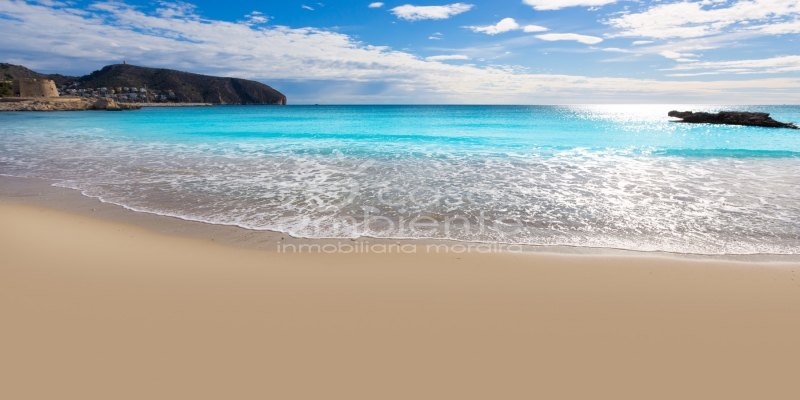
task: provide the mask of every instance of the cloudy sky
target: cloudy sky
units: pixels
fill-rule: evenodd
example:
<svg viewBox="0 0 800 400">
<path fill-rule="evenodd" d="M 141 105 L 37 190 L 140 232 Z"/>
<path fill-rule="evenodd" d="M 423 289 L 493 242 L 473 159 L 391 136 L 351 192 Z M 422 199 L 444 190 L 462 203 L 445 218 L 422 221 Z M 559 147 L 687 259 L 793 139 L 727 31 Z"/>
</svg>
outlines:
<svg viewBox="0 0 800 400">
<path fill-rule="evenodd" d="M 21 64 L 41 72 L 82 75 L 109 64 L 125 61 L 132 64 L 254 79 L 269 84 L 287 95 L 291 103 L 406 103 L 534 104 L 659 102 L 800 104 L 800 0 L 531 0 L 393 1 L 199 0 L 188 2 L 137 0 L 108 1 L 0 0 L 0 61 Z"/>
</svg>

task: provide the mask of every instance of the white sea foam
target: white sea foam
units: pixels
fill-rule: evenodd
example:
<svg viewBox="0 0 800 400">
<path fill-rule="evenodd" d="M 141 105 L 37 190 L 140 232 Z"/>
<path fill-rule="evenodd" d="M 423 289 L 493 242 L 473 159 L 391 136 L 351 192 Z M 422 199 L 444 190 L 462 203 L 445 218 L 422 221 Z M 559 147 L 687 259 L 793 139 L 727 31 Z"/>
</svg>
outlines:
<svg viewBox="0 0 800 400">
<path fill-rule="evenodd" d="M 496 148 L 485 142 L 400 141 L 393 143 L 332 138 L 270 139 L 239 137 L 180 141 L 115 135 L 102 129 L 77 130 L 30 125 L 5 128 L 0 146 L 0 173 L 21 176 L 35 176 L 60 180 L 60 186 L 81 190 L 84 194 L 136 210 L 212 223 L 235 225 L 251 229 L 284 231 L 298 237 L 341 238 L 364 236 L 395 238 L 437 238 L 467 241 L 624 248 L 633 250 L 712 254 L 800 254 L 800 179 L 797 156 L 766 157 L 702 156 L 643 146 L 620 146 L 607 148 L 563 146 L 550 144 Z"/>
</svg>

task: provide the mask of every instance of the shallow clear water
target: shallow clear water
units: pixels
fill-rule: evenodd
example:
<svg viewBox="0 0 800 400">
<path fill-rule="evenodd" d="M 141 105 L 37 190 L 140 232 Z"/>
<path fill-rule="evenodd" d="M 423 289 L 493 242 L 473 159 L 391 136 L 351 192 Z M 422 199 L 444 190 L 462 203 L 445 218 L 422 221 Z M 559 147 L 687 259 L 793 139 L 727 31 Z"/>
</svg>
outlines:
<svg viewBox="0 0 800 400">
<path fill-rule="evenodd" d="M 221 224 L 282 231 L 305 237 L 416 237 L 542 245 L 568 245 L 711 254 L 800 253 L 800 130 L 672 123 L 665 115 L 670 109 L 715 110 L 724 108 L 668 105 L 612 106 L 266 106 L 145 109 L 133 112 L 0 113 L 0 174 L 58 179 L 61 185 L 132 209 Z M 750 110 L 770 112 L 777 120 L 800 122 L 800 106 L 746 107 Z"/>
</svg>

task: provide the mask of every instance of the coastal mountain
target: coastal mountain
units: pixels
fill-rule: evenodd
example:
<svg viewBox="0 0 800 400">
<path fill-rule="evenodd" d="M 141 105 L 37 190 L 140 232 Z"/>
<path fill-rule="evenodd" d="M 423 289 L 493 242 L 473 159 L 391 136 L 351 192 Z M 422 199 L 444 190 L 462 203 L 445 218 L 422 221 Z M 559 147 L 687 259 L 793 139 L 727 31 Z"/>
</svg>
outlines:
<svg viewBox="0 0 800 400">
<path fill-rule="evenodd" d="M 29 78 L 32 79 L 46 79 L 53 80 L 58 86 L 71 84 L 74 80 L 79 78 L 70 76 L 66 76 L 58 74 L 42 74 L 29 69 L 23 66 L 5 63 L 0 63 L 0 80 L 12 80 Z"/>
<path fill-rule="evenodd" d="M 88 75 L 78 78 L 81 83 L 80 87 L 142 87 L 146 85 L 149 89 L 174 92 L 178 102 L 204 102 L 218 104 L 286 104 L 286 98 L 283 94 L 264 84 L 258 82 L 242 79 L 226 77 L 216 77 L 172 70 L 142 67 L 124 64 L 116 64 L 107 66 Z"/>
<path fill-rule="evenodd" d="M 125 64 L 110 65 L 81 77 L 66 76 L 57 74 L 50 75 L 38 73 L 22 66 L 10 64 L 0 64 L 0 78 L 7 79 L 33 78 L 54 80 L 57 85 L 70 85 L 76 82 L 80 82 L 77 88 L 146 87 L 151 90 L 174 93 L 174 102 L 203 102 L 217 104 L 286 104 L 286 96 L 269 86 L 255 81 L 236 78 L 208 76 L 174 70 L 143 67 Z"/>
</svg>

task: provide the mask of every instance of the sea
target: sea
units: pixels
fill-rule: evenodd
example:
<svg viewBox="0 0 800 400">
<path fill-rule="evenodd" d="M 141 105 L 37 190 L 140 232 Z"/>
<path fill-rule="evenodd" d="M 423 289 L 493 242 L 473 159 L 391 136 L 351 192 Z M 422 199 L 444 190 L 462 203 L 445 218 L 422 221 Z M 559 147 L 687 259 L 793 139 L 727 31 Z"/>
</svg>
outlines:
<svg viewBox="0 0 800 400">
<path fill-rule="evenodd" d="M 270 230 L 308 238 L 353 238 L 357 237 L 439 239 L 483 243 L 604 248 L 696 254 L 800 254 L 800 130 L 680 123 L 666 116 L 672 109 L 701 111 L 740 110 L 767 112 L 779 121 L 800 123 L 800 106 L 596 105 L 550 106 L 347 106 L 237 106 L 148 108 L 124 112 L 8 112 L 0 114 L 0 175 L 52 179 L 57 185 L 136 211 L 257 230 Z"/>
</svg>

